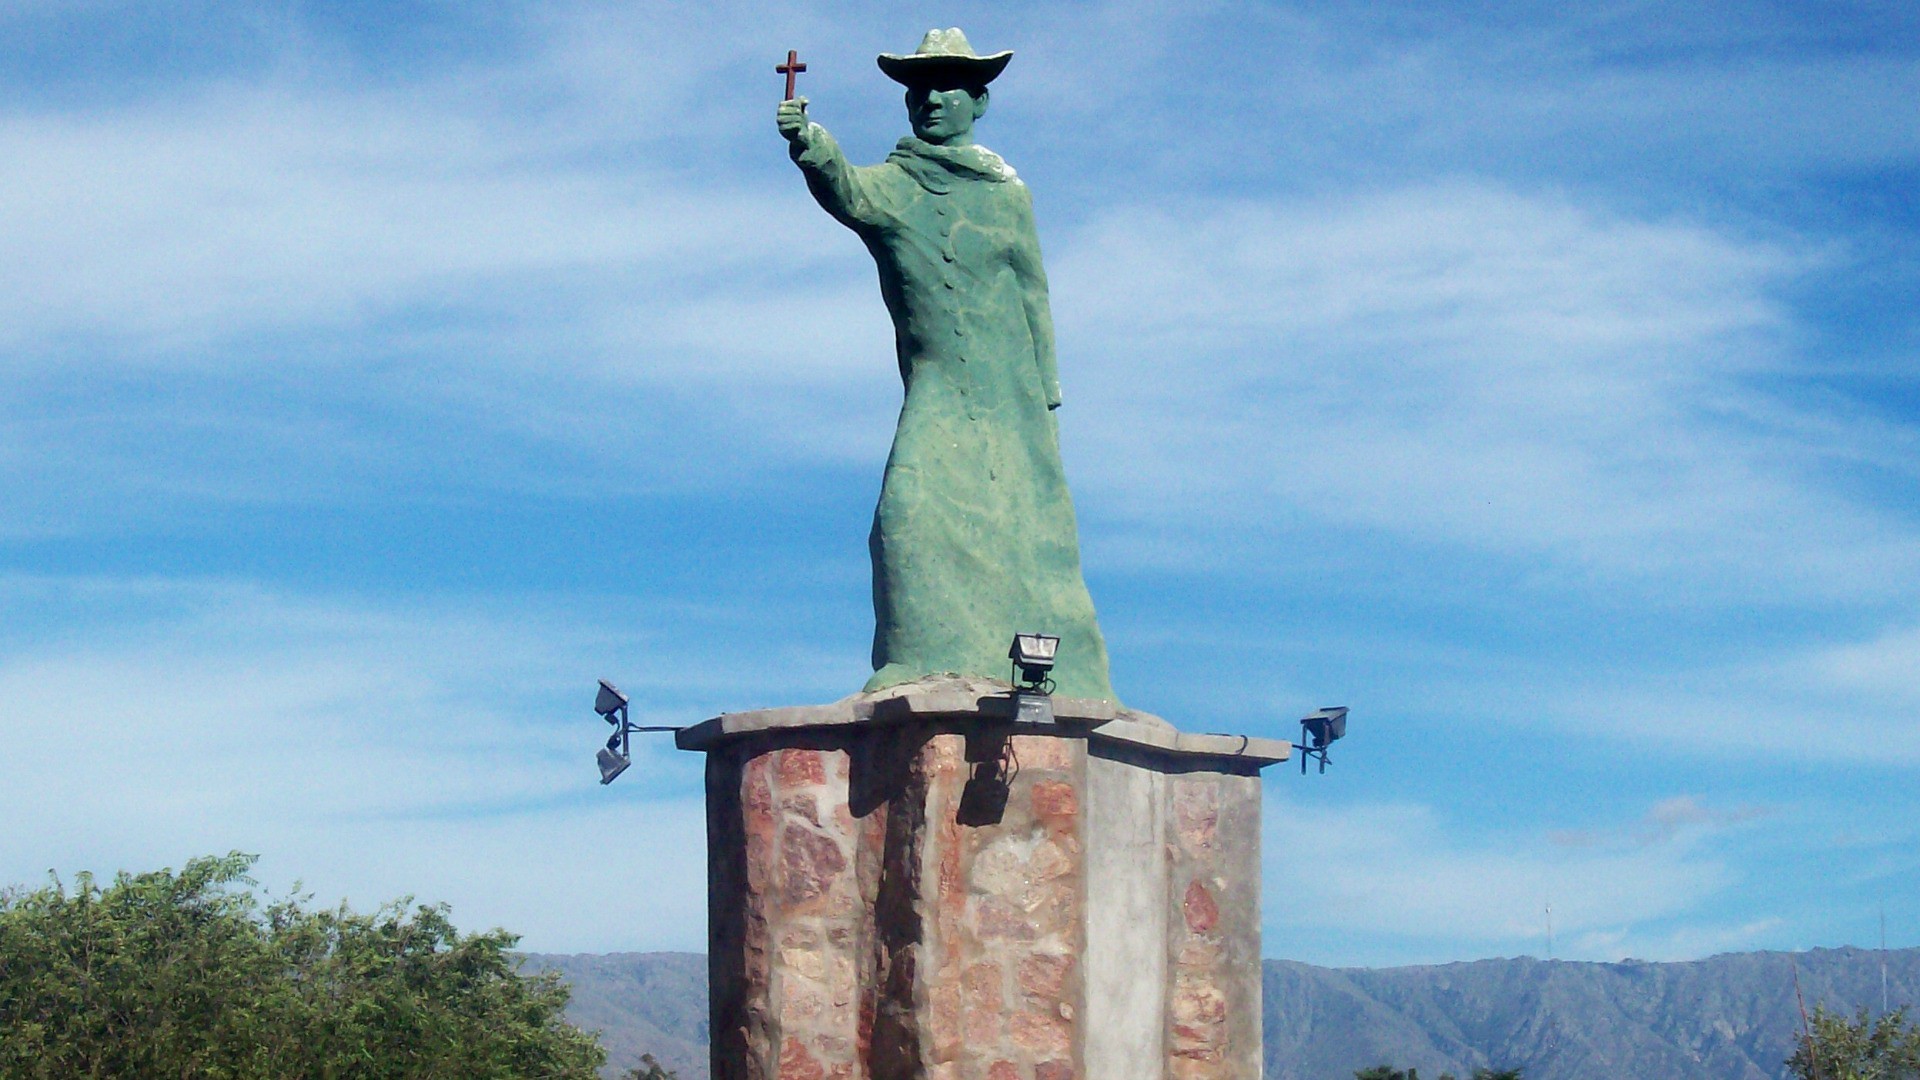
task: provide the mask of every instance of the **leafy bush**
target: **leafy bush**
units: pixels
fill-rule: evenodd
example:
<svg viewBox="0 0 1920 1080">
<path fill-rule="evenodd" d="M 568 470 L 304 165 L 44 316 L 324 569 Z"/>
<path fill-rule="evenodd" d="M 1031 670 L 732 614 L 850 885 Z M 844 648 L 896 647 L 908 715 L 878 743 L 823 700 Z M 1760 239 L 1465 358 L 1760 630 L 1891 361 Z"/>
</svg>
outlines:
<svg viewBox="0 0 1920 1080">
<path fill-rule="evenodd" d="M 1852 1020 L 1817 1006 L 1794 1056 L 1787 1063 L 1793 1075 L 1801 1080 L 1920 1080 L 1920 1028 L 1908 1023 L 1904 1007 L 1874 1019 L 1863 1007 Z"/>
<path fill-rule="evenodd" d="M 593 1037 L 566 1024 L 561 1014 L 569 993 L 556 974 L 522 978 L 509 951 L 518 938 L 502 930 L 462 936 L 442 907 L 390 903 L 367 915 L 340 908 L 311 911 L 299 897 L 262 906 L 247 875 L 255 857 L 237 854 L 190 861 L 183 870 L 119 875 L 105 888 L 81 874 L 70 892 L 58 880 L 39 890 L 0 893 L 0 1078 L 193 1077 L 209 1080 L 409 1080 L 428 1077 L 593 1079 L 605 1056 Z"/>
</svg>

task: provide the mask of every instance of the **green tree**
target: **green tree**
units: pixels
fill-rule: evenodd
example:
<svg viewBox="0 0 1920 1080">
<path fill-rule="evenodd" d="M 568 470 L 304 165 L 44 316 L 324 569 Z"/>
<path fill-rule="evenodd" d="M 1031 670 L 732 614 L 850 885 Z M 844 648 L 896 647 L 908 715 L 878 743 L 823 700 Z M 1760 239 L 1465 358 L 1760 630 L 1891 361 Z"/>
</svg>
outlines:
<svg viewBox="0 0 1920 1080">
<path fill-rule="evenodd" d="M 119 875 L 105 888 L 83 873 L 70 891 L 57 880 L 42 889 L 0 893 L 0 1078 L 187 1077 L 211 1080 L 399 1080 L 455 1076 L 485 1080 L 592 1080 L 605 1058 L 595 1039 L 563 1021 L 568 992 L 556 974 L 522 978 L 510 950 L 518 938 L 501 930 L 463 936 L 440 907 L 397 901 L 365 915 L 346 908 L 310 910 L 300 897 L 262 905 L 246 875 L 255 857 L 238 854 L 190 861 L 182 870 Z"/>
<path fill-rule="evenodd" d="M 1852 1020 L 1817 1006 L 1795 1052 L 1787 1063 L 1793 1075 L 1801 1080 L 1920 1080 L 1920 1028 L 1907 1021 L 1904 1007 L 1874 1019 L 1863 1007 Z"/>
</svg>

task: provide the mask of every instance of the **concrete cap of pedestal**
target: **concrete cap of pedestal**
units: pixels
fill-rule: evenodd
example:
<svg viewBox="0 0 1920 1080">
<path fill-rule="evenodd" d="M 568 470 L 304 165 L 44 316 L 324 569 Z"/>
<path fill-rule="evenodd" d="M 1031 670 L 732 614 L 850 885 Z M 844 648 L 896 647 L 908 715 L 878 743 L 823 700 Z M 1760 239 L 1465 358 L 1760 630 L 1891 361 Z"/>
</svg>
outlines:
<svg viewBox="0 0 1920 1080">
<path fill-rule="evenodd" d="M 1246 736 L 1181 732 L 1161 717 L 1121 707 L 1108 700 L 1061 697 L 1050 698 L 1055 723 L 1037 726 L 1018 722 L 1018 690 L 1010 683 L 974 677 L 930 677 L 875 691 L 855 694 L 826 705 L 776 707 L 723 714 L 677 732 L 676 745 L 683 750 L 705 751 L 737 738 L 767 731 L 891 724 L 913 721 L 962 724 L 1005 723 L 1027 734 L 1050 734 L 1127 744 L 1181 757 L 1228 758 L 1257 768 L 1288 760 L 1292 748 L 1287 741 Z"/>
</svg>

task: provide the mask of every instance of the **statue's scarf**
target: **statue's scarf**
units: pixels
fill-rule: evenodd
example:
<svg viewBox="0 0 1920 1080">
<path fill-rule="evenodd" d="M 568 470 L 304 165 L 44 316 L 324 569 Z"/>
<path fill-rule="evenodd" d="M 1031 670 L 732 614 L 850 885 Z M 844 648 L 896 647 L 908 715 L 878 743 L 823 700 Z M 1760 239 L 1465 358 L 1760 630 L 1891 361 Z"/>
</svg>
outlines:
<svg viewBox="0 0 1920 1080">
<path fill-rule="evenodd" d="M 970 181 L 1006 182 L 1017 180 L 1017 174 L 999 155 L 977 144 L 954 147 L 932 144 L 914 137 L 902 138 L 887 160 L 901 168 L 924 189 L 935 194 L 949 194 L 956 180 Z"/>
</svg>

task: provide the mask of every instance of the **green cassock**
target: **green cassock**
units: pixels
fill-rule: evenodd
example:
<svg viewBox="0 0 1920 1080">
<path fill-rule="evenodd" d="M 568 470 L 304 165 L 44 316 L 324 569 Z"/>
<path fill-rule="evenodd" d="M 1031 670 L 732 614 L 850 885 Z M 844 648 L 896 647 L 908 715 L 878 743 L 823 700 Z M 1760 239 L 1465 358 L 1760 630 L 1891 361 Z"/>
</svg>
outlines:
<svg viewBox="0 0 1920 1080">
<path fill-rule="evenodd" d="M 1053 408 L 1059 404 L 1051 315 L 1029 191 L 998 156 L 979 146 L 944 147 L 907 137 L 880 166 L 852 167 L 826 130 L 812 123 L 790 149 L 820 205 L 859 235 L 877 262 L 882 295 L 892 318 L 905 394 L 871 535 L 876 622 L 870 690 L 942 673 L 1007 677 L 1007 649 L 1016 631 L 1054 633 L 1062 638 L 1054 677 L 1059 695 L 1113 699 L 1106 650 L 1082 575 L 1074 511 L 1065 481 Z"/>
</svg>

